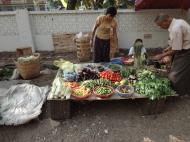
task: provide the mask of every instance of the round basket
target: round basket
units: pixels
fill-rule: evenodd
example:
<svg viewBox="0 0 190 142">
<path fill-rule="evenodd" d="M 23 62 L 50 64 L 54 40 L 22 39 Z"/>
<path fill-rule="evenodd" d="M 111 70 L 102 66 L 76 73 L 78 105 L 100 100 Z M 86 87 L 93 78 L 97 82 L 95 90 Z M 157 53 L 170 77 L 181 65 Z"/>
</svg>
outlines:
<svg viewBox="0 0 190 142">
<path fill-rule="evenodd" d="M 21 63 L 17 61 L 15 61 L 16 66 L 19 72 L 23 79 L 30 79 L 36 77 L 40 75 L 40 55 L 41 54 L 37 53 L 32 54 L 36 57 L 32 60 L 27 62 L 23 62 Z"/>
<path fill-rule="evenodd" d="M 106 86 L 106 88 L 110 88 L 112 91 L 112 93 L 104 95 L 100 95 L 96 93 L 96 89 L 101 87 L 103 86 L 100 86 L 96 87 L 93 91 L 93 92 L 96 96 L 97 97 L 102 99 L 106 99 L 111 97 L 114 93 L 114 89 L 112 87 L 108 86 Z"/>
<path fill-rule="evenodd" d="M 79 61 L 89 61 L 91 57 L 90 44 L 90 40 L 82 40 L 76 39 L 75 41 L 77 48 L 77 57 Z"/>
<path fill-rule="evenodd" d="M 89 93 L 83 96 L 79 96 L 75 95 L 75 93 L 70 94 L 77 100 L 84 100 L 91 96 L 91 92 L 89 92 Z"/>
</svg>

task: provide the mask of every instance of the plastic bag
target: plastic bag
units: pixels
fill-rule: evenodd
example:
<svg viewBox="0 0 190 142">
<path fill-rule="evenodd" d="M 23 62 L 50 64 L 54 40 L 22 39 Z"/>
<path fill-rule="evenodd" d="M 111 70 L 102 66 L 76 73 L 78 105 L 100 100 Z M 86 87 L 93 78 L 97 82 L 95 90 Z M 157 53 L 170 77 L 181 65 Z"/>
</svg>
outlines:
<svg viewBox="0 0 190 142">
<path fill-rule="evenodd" d="M 64 59 L 60 59 L 58 60 L 54 60 L 53 64 L 61 69 L 65 71 L 72 72 L 74 71 L 74 64 L 69 61 L 63 60 Z"/>
<path fill-rule="evenodd" d="M 16 125 L 23 124 L 29 121 L 38 117 L 39 114 L 40 116 L 42 106 L 46 99 L 48 91 L 49 91 L 49 87 L 39 87 L 34 85 L 28 84 L 18 84 L 20 85 L 15 85 L 11 87 L 6 91 L 4 91 L 2 95 L 0 97 L 0 125 Z"/>
<path fill-rule="evenodd" d="M 91 37 L 90 33 L 87 33 L 85 34 L 81 32 L 75 35 L 75 43 L 77 39 L 78 41 L 82 42 L 90 42 L 90 37 Z"/>
</svg>

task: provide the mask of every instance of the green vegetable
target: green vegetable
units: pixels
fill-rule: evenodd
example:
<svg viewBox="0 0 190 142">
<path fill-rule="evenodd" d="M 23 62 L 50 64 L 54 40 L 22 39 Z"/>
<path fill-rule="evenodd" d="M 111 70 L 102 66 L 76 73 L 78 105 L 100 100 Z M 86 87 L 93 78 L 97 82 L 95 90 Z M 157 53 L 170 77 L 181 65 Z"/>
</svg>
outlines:
<svg viewBox="0 0 190 142">
<path fill-rule="evenodd" d="M 108 66 L 113 72 L 119 72 L 121 70 L 122 66 L 116 64 L 112 64 Z"/>
<path fill-rule="evenodd" d="M 10 77 L 13 73 L 13 69 L 8 68 L 4 67 L 6 68 L 0 69 L 0 79 L 2 77 L 3 78 Z"/>
<path fill-rule="evenodd" d="M 127 69 L 127 70 L 123 68 L 120 72 L 121 77 L 123 78 L 127 78 L 131 75 L 135 75 L 136 74 L 136 70 L 131 68 Z"/>
<path fill-rule="evenodd" d="M 140 93 L 138 94 L 143 94 L 148 97 L 152 100 L 164 98 L 172 94 L 172 90 L 170 86 L 170 81 L 166 78 L 156 76 L 154 73 L 148 70 L 143 70 L 137 73 L 138 80 L 135 84 L 135 92 Z"/>
<path fill-rule="evenodd" d="M 114 85 L 110 80 L 104 79 L 97 79 L 95 80 L 88 80 L 84 81 L 81 85 L 85 87 L 86 88 L 92 89 L 98 86 L 110 86 L 114 87 Z"/>
<path fill-rule="evenodd" d="M 104 95 L 111 94 L 112 93 L 112 89 L 110 88 L 102 87 L 98 87 L 100 88 L 97 88 L 95 92 L 96 92 L 96 94 L 100 95 Z"/>
<path fill-rule="evenodd" d="M 74 93 L 78 96 L 83 96 L 83 93 L 79 91 L 77 91 Z"/>
</svg>

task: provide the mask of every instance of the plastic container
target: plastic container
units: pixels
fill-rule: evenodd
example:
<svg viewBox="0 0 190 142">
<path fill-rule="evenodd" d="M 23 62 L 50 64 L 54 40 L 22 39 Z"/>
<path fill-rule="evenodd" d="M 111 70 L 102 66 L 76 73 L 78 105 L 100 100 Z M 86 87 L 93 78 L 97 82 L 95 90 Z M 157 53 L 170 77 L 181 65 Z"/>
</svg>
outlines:
<svg viewBox="0 0 190 142">
<path fill-rule="evenodd" d="M 115 59 L 111 59 L 111 63 L 113 64 L 117 64 L 122 65 L 122 62 L 120 58 L 113 58 Z"/>
</svg>

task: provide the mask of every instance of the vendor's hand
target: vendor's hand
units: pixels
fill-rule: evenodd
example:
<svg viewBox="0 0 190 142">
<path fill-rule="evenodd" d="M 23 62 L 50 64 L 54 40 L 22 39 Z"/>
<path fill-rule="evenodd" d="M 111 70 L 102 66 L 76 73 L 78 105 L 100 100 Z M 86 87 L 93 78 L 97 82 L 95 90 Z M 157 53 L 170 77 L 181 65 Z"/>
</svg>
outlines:
<svg viewBox="0 0 190 142">
<path fill-rule="evenodd" d="M 167 48 L 163 50 L 163 52 L 167 52 L 168 50 L 168 48 Z"/>
<path fill-rule="evenodd" d="M 151 59 L 156 60 L 160 60 L 162 57 L 162 55 L 160 54 L 155 56 Z"/>
<path fill-rule="evenodd" d="M 169 64 L 171 61 L 171 57 L 167 56 L 161 59 L 161 63 L 165 64 Z"/>
</svg>

